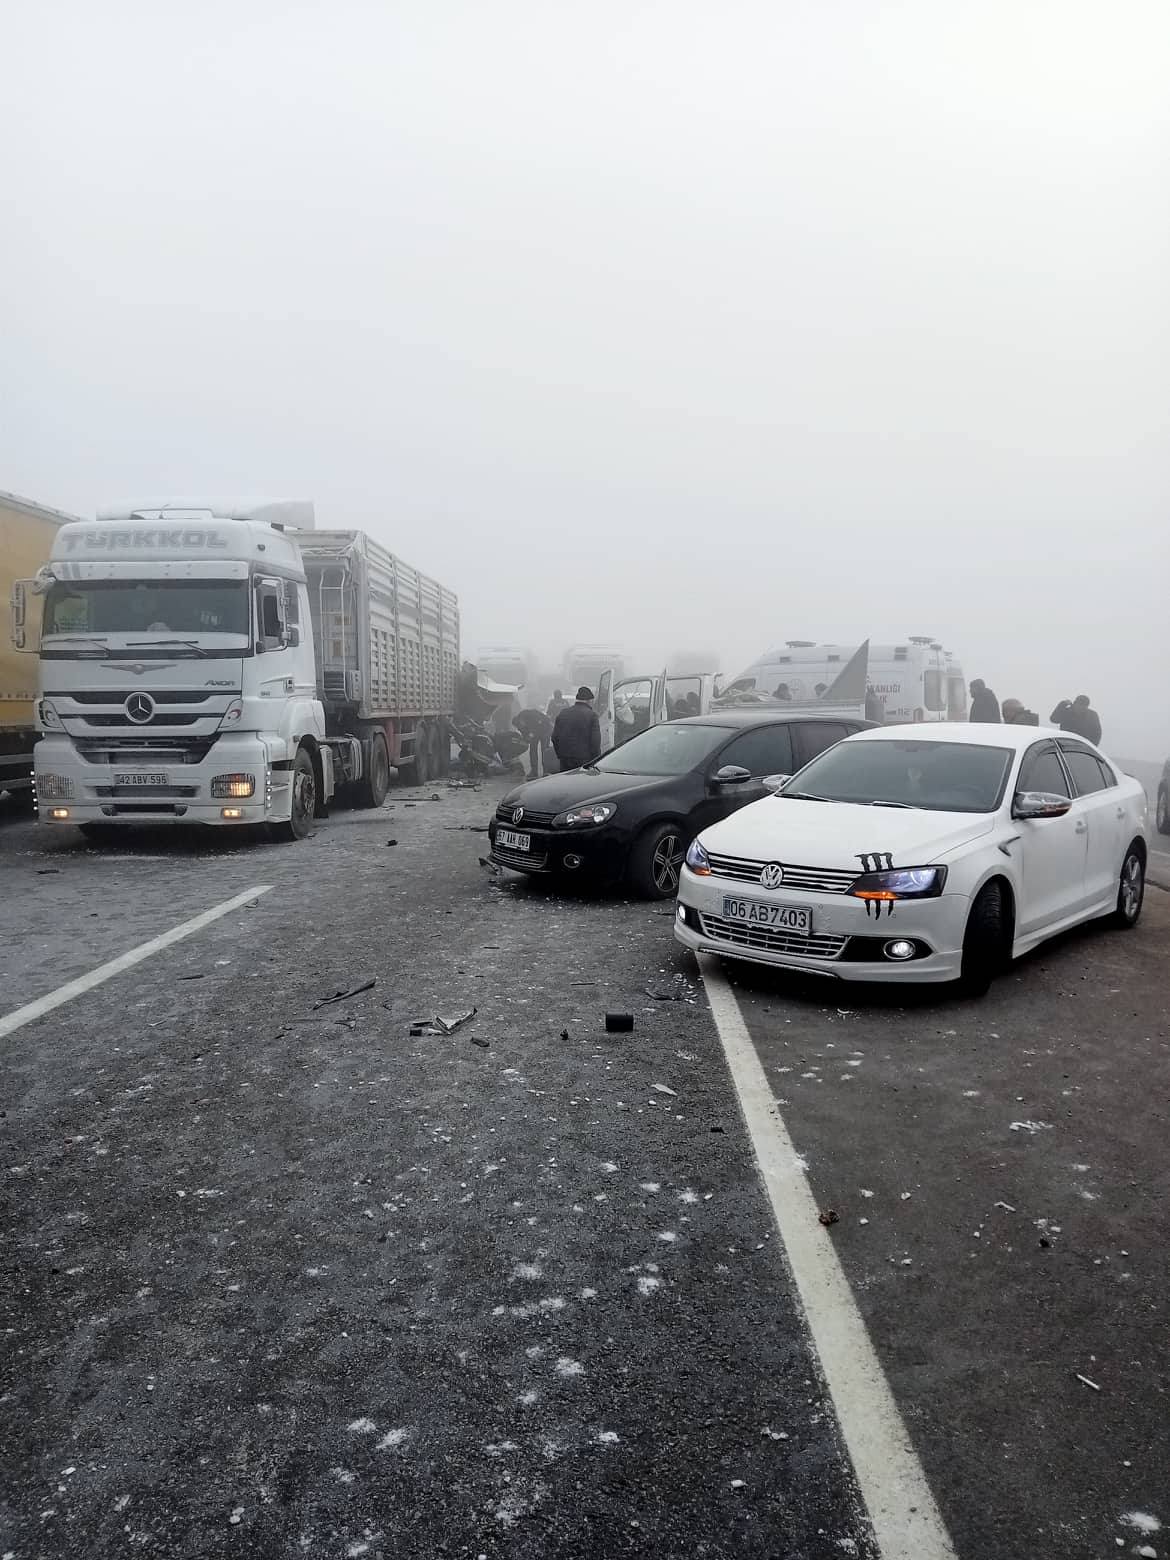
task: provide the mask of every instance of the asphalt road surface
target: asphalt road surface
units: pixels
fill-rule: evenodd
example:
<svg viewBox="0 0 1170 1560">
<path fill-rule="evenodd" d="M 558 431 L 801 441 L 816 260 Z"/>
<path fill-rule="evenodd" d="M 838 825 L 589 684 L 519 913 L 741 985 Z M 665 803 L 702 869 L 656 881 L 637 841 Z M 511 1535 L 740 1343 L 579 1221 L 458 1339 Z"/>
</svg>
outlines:
<svg viewBox="0 0 1170 1560">
<path fill-rule="evenodd" d="M 0 822 L 0 1022 L 4 1203 L 0 1234 L 0 1560 L 124 1556 L 613 1556 L 1012 1560 L 1170 1554 L 1170 1339 L 1166 1336 L 1170 894 L 1152 888 L 1137 932 L 1082 931 L 1024 961 L 980 1004 L 797 984 L 760 972 L 703 975 L 670 940 L 668 909 L 618 900 L 566 899 L 479 867 L 496 786 L 472 791 L 394 792 L 380 813 L 338 812 L 300 846 L 153 833 L 103 852 L 13 817 Z M 412 1020 L 478 1011 L 453 1033 L 411 1035 Z M 633 1033 L 606 1035 L 606 1010 L 633 1013 Z M 763 1090 L 744 1085 L 747 1064 L 762 1068 Z"/>
</svg>

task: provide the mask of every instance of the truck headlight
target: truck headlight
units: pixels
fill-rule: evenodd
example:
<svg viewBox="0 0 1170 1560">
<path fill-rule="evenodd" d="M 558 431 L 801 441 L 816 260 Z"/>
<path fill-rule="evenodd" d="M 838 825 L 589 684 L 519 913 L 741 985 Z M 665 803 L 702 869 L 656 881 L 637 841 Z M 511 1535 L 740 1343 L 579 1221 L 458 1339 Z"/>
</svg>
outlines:
<svg viewBox="0 0 1170 1560">
<path fill-rule="evenodd" d="M 222 799 L 226 798 L 243 799 L 252 797 L 255 792 L 256 781 L 252 774 L 240 773 L 231 773 L 214 776 L 211 781 L 210 791 L 213 798 Z"/>
<path fill-rule="evenodd" d="M 617 811 L 616 804 L 602 803 L 600 804 L 587 804 L 567 810 L 554 820 L 554 827 L 569 827 L 600 824 L 609 820 Z"/>
<path fill-rule="evenodd" d="M 914 867 L 866 873 L 858 877 L 847 891 L 850 895 L 866 900 L 882 902 L 913 898 L 936 897 L 942 894 L 948 870 L 944 867 Z"/>
<path fill-rule="evenodd" d="M 38 801 L 73 799 L 75 793 L 74 780 L 70 777 L 48 772 L 41 772 L 35 776 L 35 784 Z"/>
<path fill-rule="evenodd" d="M 46 730 L 60 731 L 64 730 L 63 721 L 49 699 L 42 698 L 39 703 L 38 714 L 41 726 Z"/>
</svg>

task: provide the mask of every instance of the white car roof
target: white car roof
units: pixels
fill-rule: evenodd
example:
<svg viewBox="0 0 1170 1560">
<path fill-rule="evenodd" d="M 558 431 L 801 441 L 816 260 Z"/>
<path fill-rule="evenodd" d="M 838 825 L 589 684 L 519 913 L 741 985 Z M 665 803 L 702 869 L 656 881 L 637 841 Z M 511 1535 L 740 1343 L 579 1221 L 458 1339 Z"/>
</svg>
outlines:
<svg viewBox="0 0 1170 1560">
<path fill-rule="evenodd" d="M 924 742 L 956 743 L 1023 750 L 1044 738 L 1070 738 L 1077 741 L 1084 741 L 1073 733 L 1046 726 L 955 722 L 931 722 L 876 727 L 857 732 L 844 739 L 850 743 L 894 738 Z"/>
</svg>

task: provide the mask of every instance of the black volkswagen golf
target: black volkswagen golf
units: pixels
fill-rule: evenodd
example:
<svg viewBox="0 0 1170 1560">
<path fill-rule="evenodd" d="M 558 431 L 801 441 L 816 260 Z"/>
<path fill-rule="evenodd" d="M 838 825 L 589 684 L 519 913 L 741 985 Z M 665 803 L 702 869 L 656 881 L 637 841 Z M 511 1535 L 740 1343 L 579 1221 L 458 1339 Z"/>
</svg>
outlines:
<svg viewBox="0 0 1170 1560">
<path fill-rule="evenodd" d="M 765 777 L 793 774 L 826 748 L 872 723 L 827 715 L 786 716 L 775 710 L 733 710 L 656 725 L 600 757 L 594 765 L 525 783 L 511 790 L 499 805 L 489 827 L 492 861 L 515 871 L 614 885 L 626 880 L 637 894 L 654 899 L 673 897 L 677 889 L 681 864 L 689 842 L 702 830 L 741 807 L 768 794 Z"/>
</svg>

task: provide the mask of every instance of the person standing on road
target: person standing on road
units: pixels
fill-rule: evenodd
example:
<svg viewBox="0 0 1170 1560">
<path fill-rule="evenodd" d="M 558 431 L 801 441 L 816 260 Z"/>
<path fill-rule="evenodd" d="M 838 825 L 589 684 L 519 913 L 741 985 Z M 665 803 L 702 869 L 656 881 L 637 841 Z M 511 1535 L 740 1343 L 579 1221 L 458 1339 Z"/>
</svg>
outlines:
<svg viewBox="0 0 1170 1560">
<path fill-rule="evenodd" d="M 546 708 L 546 714 L 551 721 L 555 722 L 561 711 L 568 708 L 568 702 L 564 697 L 561 689 L 556 688 Z"/>
<path fill-rule="evenodd" d="M 1025 707 L 1021 701 L 1013 698 L 1008 698 L 1003 702 L 1002 711 L 1002 724 L 1039 726 L 1039 715 Z"/>
<path fill-rule="evenodd" d="M 999 703 L 993 691 L 988 688 L 982 679 L 976 678 L 970 682 L 971 701 L 969 723 L 1001 723 L 1001 713 Z"/>
<path fill-rule="evenodd" d="M 552 731 L 552 724 L 545 713 L 534 707 L 521 709 L 513 721 L 514 726 L 529 744 L 529 779 L 536 779 L 540 776 L 542 759 L 546 753 Z M 549 773 L 547 763 L 543 766 L 545 774 Z"/>
<path fill-rule="evenodd" d="M 1096 711 L 1092 709 L 1089 696 L 1082 694 L 1072 701 L 1061 700 L 1052 713 L 1051 722 L 1062 730 L 1079 736 L 1095 745 L 1099 745 L 1102 733 L 1101 721 Z"/>
<path fill-rule="evenodd" d="M 559 713 L 554 724 L 552 742 L 561 771 L 589 766 L 601 753 L 600 722 L 593 708 L 593 693 L 586 685 L 577 689 L 576 702 Z"/>
</svg>

